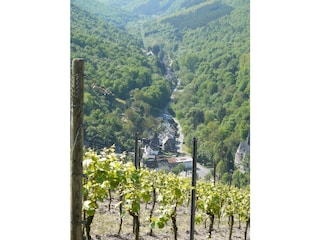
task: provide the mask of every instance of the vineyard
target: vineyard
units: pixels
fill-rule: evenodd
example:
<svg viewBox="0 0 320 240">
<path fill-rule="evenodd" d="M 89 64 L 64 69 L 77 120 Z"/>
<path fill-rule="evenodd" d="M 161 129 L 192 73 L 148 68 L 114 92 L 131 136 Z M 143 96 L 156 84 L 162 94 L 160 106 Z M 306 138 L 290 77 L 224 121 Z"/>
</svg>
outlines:
<svg viewBox="0 0 320 240">
<path fill-rule="evenodd" d="M 119 156 L 115 154 L 115 148 L 111 147 L 102 151 L 99 155 L 90 149 L 84 154 L 83 167 L 84 176 L 83 195 L 84 235 L 89 239 L 101 239 L 101 235 L 106 236 L 104 239 L 190 239 L 185 235 L 189 233 L 188 226 L 190 217 L 191 179 L 169 173 L 142 168 L 137 169 L 132 162 L 128 161 L 125 154 Z M 196 239 L 249 239 L 250 209 L 250 195 L 248 190 L 237 188 L 230 186 L 199 180 L 196 186 L 196 213 L 194 217 L 196 226 L 195 231 Z M 99 238 L 95 238 L 96 231 L 100 233 Z M 197 233 L 206 237 L 197 237 Z"/>
</svg>

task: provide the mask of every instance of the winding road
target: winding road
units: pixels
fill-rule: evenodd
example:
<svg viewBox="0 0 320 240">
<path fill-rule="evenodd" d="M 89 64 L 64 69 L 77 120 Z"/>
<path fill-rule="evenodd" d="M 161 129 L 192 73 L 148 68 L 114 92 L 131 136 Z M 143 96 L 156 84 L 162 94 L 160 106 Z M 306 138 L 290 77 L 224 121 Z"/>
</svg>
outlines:
<svg viewBox="0 0 320 240">
<path fill-rule="evenodd" d="M 177 148 L 177 152 L 181 154 L 184 154 L 182 146 L 183 146 L 184 139 L 184 135 L 183 135 L 181 126 L 176 118 L 175 118 L 170 114 L 168 110 L 170 106 L 171 102 L 174 98 L 174 94 L 175 95 L 177 91 L 181 92 L 184 90 L 177 90 L 177 89 L 180 84 L 180 80 L 178 78 L 178 83 L 174 90 L 173 91 L 172 96 L 171 94 L 170 100 L 164 109 L 164 114 L 168 116 L 167 117 L 172 119 L 177 123 L 178 135 L 179 136 L 177 140 L 176 138 L 177 145 L 176 143 Z"/>
<path fill-rule="evenodd" d="M 176 79 L 178 80 L 178 82 L 172 93 L 170 100 L 164 109 L 164 114 L 169 118 L 173 119 L 177 124 L 177 133 L 179 137 L 176 140 L 177 152 L 180 154 L 184 155 L 185 153 L 183 150 L 184 136 L 181 126 L 176 118 L 175 118 L 169 113 L 169 109 L 171 102 L 174 98 L 174 97 L 177 92 L 181 92 L 184 90 L 178 90 L 178 88 L 180 85 L 180 79 Z M 207 168 L 198 163 L 197 164 L 197 173 L 200 178 L 204 178 L 209 172 L 211 170 Z M 191 172 L 188 172 L 187 176 L 191 176 Z M 172 61 L 174 61 L 170 59 L 170 65 L 172 65 Z M 168 69 L 167 69 L 168 71 L 170 70 Z"/>
</svg>

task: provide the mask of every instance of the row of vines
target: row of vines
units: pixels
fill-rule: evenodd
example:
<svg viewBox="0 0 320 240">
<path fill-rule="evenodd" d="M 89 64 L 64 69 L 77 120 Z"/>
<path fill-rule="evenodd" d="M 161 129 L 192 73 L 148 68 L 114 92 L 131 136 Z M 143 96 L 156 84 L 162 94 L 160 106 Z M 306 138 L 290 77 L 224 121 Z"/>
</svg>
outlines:
<svg viewBox="0 0 320 240">
<path fill-rule="evenodd" d="M 108 199 L 111 206 L 111 195 L 117 196 L 118 201 L 116 206 L 119 211 L 120 219 L 118 233 L 120 236 L 122 227 L 123 219 L 126 216 L 131 216 L 133 220 L 134 226 L 135 240 L 139 239 L 140 213 L 142 203 L 151 205 L 149 216 L 150 235 L 152 236 L 154 228 L 163 228 L 171 221 L 174 239 L 176 240 L 178 235 L 177 216 L 177 210 L 181 205 L 190 205 L 191 188 L 191 179 L 169 173 L 142 168 L 136 169 L 133 163 L 126 160 L 125 154 L 119 157 L 114 153 L 114 147 L 102 151 L 100 155 L 90 149 L 84 154 L 83 167 L 84 178 L 83 187 L 83 195 L 84 199 L 83 203 L 84 221 L 84 234 L 90 240 L 90 226 L 92 222 L 96 211 L 98 207 L 98 203 Z M 250 195 L 248 190 L 233 187 L 199 180 L 196 186 L 196 201 L 197 213 L 195 219 L 196 224 L 206 221 L 204 219 L 210 219 L 208 234 L 208 238 L 212 238 L 213 223 L 216 218 L 219 222 L 222 217 L 228 216 L 229 222 L 229 239 L 231 239 L 233 226 L 235 219 L 246 223 L 244 240 L 247 238 L 247 232 L 250 221 Z"/>
</svg>

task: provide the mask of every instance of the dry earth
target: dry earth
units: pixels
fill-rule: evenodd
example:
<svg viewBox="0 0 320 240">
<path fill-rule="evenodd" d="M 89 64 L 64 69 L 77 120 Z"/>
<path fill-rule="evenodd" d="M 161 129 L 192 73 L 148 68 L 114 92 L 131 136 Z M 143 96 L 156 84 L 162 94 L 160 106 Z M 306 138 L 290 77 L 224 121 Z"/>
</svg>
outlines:
<svg viewBox="0 0 320 240">
<path fill-rule="evenodd" d="M 116 201 L 112 203 L 110 211 L 108 211 L 107 202 L 102 203 L 96 213 L 91 228 L 91 236 L 93 240 L 134 240 L 134 235 L 132 232 L 132 218 L 130 215 L 126 215 L 124 219 L 121 234 L 117 235 L 120 220 L 119 213 L 119 209 L 114 208 Z M 140 218 L 140 240 L 154 240 L 158 239 L 165 240 L 170 240 L 174 239 L 172 230 L 171 229 L 171 220 L 163 229 L 155 228 L 153 231 L 153 236 L 147 235 L 150 231 L 148 221 L 151 204 L 146 207 L 142 205 L 142 212 Z M 178 240 L 188 240 L 190 237 L 189 228 L 190 230 L 190 209 L 182 206 L 178 208 L 177 216 L 178 232 Z M 218 220 L 215 221 L 214 225 L 214 229 L 212 233 L 212 239 L 219 240 L 228 240 L 229 234 L 229 229 L 227 221 L 227 217 L 221 220 L 218 228 Z M 233 227 L 232 240 L 239 240 L 244 238 L 245 223 L 241 221 L 241 227 L 239 230 L 239 221 L 236 219 Z M 195 231 L 194 240 L 203 240 L 208 239 L 208 233 L 204 223 L 195 225 Z M 247 239 L 250 240 L 250 226 L 247 235 Z M 209 224 L 209 219 L 207 222 L 207 227 Z"/>
</svg>

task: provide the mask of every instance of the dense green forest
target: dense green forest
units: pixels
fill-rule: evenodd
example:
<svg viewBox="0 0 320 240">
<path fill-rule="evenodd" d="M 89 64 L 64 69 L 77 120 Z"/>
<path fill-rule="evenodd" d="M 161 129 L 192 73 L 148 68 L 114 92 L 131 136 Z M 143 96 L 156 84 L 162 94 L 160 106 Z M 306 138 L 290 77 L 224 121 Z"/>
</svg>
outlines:
<svg viewBox="0 0 320 240">
<path fill-rule="evenodd" d="M 171 106 L 172 113 L 176 116 L 182 126 L 186 144 L 191 147 L 192 137 L 197 136 L 200 140 L 200 160 L 209 165 L 215 166 L 221 175 L 235 170 L 234 161 L 234 155 L 240 142 L 247 140 L 250 122 L 250 26 L 250 8 L 249 1 L 236 2 L 232 1 L 220 1 L 218 2 L 204 3 L 196 7 L 163 17 L 145 24 L 143 34 L 145 44 L 152 45 L 156 43 L 168 52 L 174 60 L 173 68 L 181 81 L 182 92 L 176 96 L 174 102 Z M 184 24 L 188 18 L 193 20 L 192 24 Z M 212 20 L 204 24 L 210 15 Z M 203 14 L 206 10 L 211 13 Z M 227 173 L 223 178 L 228 178 Z"/>
<path fill-rule="evenodd" d="M 104 23 L 114 24 L 115 25 L 119 28 L 124 29 L 126 25 L 129 21 L 134 21 L 138 19 L 138 15 L 130 11 L 126 11 L 125 9 L 121 8 L 116 4 L 111 1 L 105 1 L 93 0 L 89 1 L 85 0 L 71 0 L 71 4 L 74 6 L 77 6 L 86 11 L 92 15 L 99 17 Z M 120 2 L 122 1 L 118 1 L 116 2 Z"/>
<path fill-rule="evenodd" d="M 113 1 L 99 0 L 90 1 L 90 5 L 84 0 L 71 0 L 71 58 L 84 57 L 86 61 L 85 104 L 85 142 L 99 146 L 115 144 L 122 150 L 133 150 L 133 133 L 139 131 L 145 136 L 156 131 L 158 125 L 156 117 L 169 100 L 173 87 L 164 76 L 165 72 L 163 58 L 166 57 L 172 60 L 172 68 L 180 81 L 180 91 L 176 94 L 170 110 L 182 126 L 186 145 L 191 148 L 192 138 L 196 136 L 199 140 L 199 161 L 209 166 L 214 166 L 221 178 L 228 179 L 231 173 L 235 172 L 234 156 L 240 142 L 247 140 L 250 122 L 250 0 L 223 0 L 219 1 L 183 0 L 178 1 L 124 0 Z M 154 56 L 146 56 L 148 50 L 153 50 Z"/>
<path fill-rule="evenodd" d="M 108 146 L 115 144 L 121 150 L 133 150 L 134 132 L 146 133 L 157 127 L 157 121 L 154 116 L 162 108 L 166 105 L 171 93 L 171 87 L 167 79 L 163 77 L 161 61 L 156 56 L 148 57 L 143 50 L 142 42 L 120 30 L 104 22 L 100 19 L 82 10 L 75 5 L 71 5 L 71 58 L 80 57 L 85 58 L 85 73 L 84 118 L 85 130 L 84 134 L 85 142 L 89 145 L 99 147 Z"/>
</svg>

